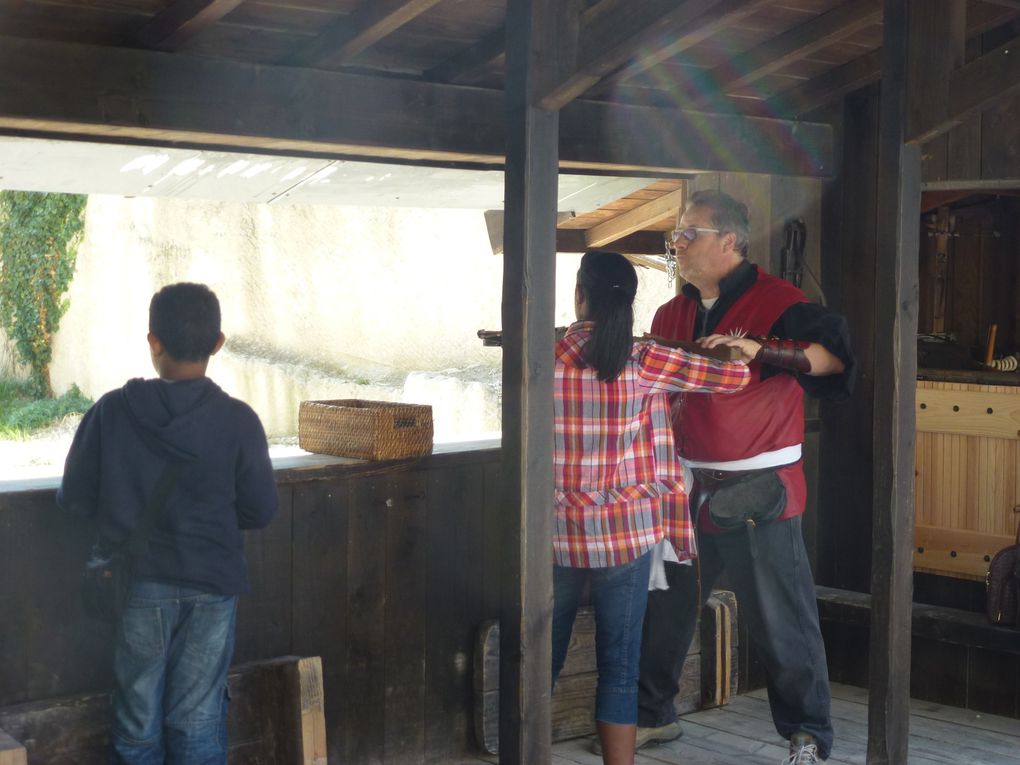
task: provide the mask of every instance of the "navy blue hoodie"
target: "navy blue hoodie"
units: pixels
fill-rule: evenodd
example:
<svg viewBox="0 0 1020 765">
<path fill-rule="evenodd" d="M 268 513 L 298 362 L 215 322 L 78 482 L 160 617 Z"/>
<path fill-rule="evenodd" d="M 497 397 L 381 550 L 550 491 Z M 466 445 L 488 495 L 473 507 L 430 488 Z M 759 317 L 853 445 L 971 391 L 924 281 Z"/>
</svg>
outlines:
<svg viewBox="0 0 1020 765">
<path fill-rule="evenodd" d="M 64 510 L 79 515 L 96 517 L 101 538 L 116 544 L 128 539 L 166 466 L 174 462 L 180 469 L 179 479 L 171 490 L 149 540 L 148 553 L 135 561 L 136 578 L 186 586 L 218 594 L 235 594 L 249 591 L 241 530 L 265 527 L 277 511 L 278 499 L 265 434 L 258 417 L 248 405 L 225 394 L 209 377 L 175 382 L 133 379 L 120 389 L 105 394 L 84 416 L 70 449 L 57 501 Z"/>
</svg>

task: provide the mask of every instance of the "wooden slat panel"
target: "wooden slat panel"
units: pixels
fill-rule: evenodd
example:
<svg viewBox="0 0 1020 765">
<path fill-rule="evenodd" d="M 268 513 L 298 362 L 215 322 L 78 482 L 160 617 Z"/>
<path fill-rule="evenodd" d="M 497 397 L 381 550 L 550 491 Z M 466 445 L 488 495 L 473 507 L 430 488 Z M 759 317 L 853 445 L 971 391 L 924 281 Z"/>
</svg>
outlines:
<svg viewBox="0 0 1020 765">
<path fill-rule="evenodd" d="M 319 481 L 293 487 L 293 545 L 294 551 L 292 593 L 293 607 L 292 650 L 300 655 L 315 655 L 323 658 L 323 688 L 327 700 L 325 717 L 331 756 L 336 760 L 342 759 L 344 738 L 350 727 L 344 717 L 346 706 L 343 701 L 348 691 L 346 680 L 347 642 L 347 592 L 348 525 L 350 514 L 349 482 Z"/>
<path fill-rule="evenodd" d="M 486 498 L 485 468 L 476 465 L 429 472 L 428 500 L 425 535 L 428 547 L 426 611 L 426 670 L 425 745 L 427 762 L 451 762 L 462 749 L 462 742 L 471 740 L 472 718 L 472 675 L 469 658 L 473 650 L 474 631 L 478 624 L 497 615 L 499 606 L 486 606 L 486 591 L 498 592 L 498 584 L 487 585 L 484 572 L 487 565 L 498 566 L 499 556 L 498 546 L 490 546 L 485 540 L 485 522 L 496 514 L 494 497 Z"/>
<path fill-rule="evenodd" d="M 918 387 L 916 404 L 917 429 L 921 431 L 971 435 L 991 438 L 1020 439 L 1020 387 L 1011 392 L 1001 392 L 927 389 Z"/>
<path fill-rule="evenodd" d="M 427 570 L 428 537 L 426 533 L 427 475 L 418 471 L 397 475 L 387 482 L 385 584 L 385 680 L 386 698 L 383 747 L 383 761 L 387 763 L 419 763 L 425 755 L 426 635 L 428 596 L 428 579 L 421 573 Z"/>
<path fill-rule="evenodd" d="M 348 725 L 345 735 L 345 756 L 342 762 L 376 762 L 383 751 L 386 701 L 385 684 L 378 681 L 385 673 L 385 582 L 387 498 L 390 490 L 384 479 L 357 479 L 352 486 L 352 504 L 360 510 L 351 515 L 348 536 L 347 608 L 348 612 L 346 682 L 342 702 L 345 706 L 344 717 Z"/>
</svg>

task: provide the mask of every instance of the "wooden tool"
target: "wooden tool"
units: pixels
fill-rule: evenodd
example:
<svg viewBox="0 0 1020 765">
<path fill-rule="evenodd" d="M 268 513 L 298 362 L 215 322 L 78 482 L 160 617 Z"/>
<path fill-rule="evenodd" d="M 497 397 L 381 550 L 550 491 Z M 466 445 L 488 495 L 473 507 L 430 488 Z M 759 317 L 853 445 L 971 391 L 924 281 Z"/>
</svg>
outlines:
<svg viewBox="0 0 1020 765">
<path fill-rule="evenodd" d="M 997 323 L 992 323 L 989 328 L 988 337 L 984 362 L 986 366 L 990 366 L 992 363 L 994 355 L 994 351 L 997 334 Z"/>
</svg>

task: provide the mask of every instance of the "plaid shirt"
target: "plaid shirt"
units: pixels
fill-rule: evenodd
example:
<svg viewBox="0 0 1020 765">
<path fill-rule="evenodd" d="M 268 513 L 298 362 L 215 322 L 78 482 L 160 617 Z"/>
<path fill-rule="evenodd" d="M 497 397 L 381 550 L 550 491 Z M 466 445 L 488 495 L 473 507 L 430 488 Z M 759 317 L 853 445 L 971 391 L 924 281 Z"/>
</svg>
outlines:
<svg viewBox="0 0 1020 765">
<path fill-rule="evenodd" d="M 556 346 L 554 392 L 554 432 L 555 510 L 553 545 L 556 565 L 589 568 L 623 565 L 641 556 L 667 535 L 681 560 L 693 556 L 693 538 L 681 468 L 676 457 L 667 394 L 684 391 L 733 392 L 747 385 L 750 377 L 747 366 L 739 362 L 720 362 L 648 342 L 636 342 L 621 374 L 614 382 L 599 382 L 595 371 L 583 362 L 584 347 L 591 337 L 592 322 L 575 322 Z"/>
</svg>

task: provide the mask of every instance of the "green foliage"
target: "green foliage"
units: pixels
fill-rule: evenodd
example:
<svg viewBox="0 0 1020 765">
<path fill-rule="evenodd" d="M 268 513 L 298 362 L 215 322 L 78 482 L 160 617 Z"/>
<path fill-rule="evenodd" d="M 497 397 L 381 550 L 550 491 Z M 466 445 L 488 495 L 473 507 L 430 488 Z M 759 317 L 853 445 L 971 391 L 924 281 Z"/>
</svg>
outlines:
<svg viewBox="0 0 1020 765">
<path fill-rule="evenodd" d="M 0 325 L 13 342 L 19 358 L 30 367 L 36 393 L 52 397 L 48 368 L 52 358 L 52 338 L 68 306 L 64 295 L 73 277 L 77 251 L 84 223 L 84 211 L 87 197 L 80 195 L 3 191 L 0 195 Z"/>
<path fill-rule="evenodd" d="M 29 381 L 6 379 L 0 379 L 0 438 L 11 439 L 24 438 L 57 422 L 70 414 L 80 414 L 88 410 L 93 402 L 84 396 L 76 386 L 72 386 L 70 390 L 61 397 L 40 399 L 35 396 L 34 385 Z"/>
</svg>

